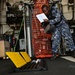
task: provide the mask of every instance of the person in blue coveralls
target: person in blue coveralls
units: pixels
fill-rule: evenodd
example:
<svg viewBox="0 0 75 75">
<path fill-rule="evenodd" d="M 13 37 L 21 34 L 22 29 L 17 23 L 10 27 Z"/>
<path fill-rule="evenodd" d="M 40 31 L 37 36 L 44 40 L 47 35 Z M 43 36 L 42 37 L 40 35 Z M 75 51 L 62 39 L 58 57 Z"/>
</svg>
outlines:
<svg viewBox="0 0 75 75">
<path fill-rule="evenodd" d="M 54 25 L 55 27 L 54 31 L 52 33 L 52 39 L 51 37 L 52 43 L 52 59 L 55 59 L 56 58 L 56 54 L 58 54 L 58 48 L 61 42 L 61 37 L 63 36 L 65 40 L 67 46 L 71 52 L 72 56 L 75 57 L 75 48 L 74 44 L 70 31 L 70 29 L 66 21 L 66 20 L 59 9 L 57 7 L 55 3 L 53 3 L 53 4 L 49 6 L 47 5 L 43 5 L 42 8 L 43 13 L 48 17 L 48 19 L 44 19 L 44 23 L 48 23 L 48 21 L 50 25 Z M 45 24 L 42 24 L 42 28 L 44 25 Z"/>
</svg>

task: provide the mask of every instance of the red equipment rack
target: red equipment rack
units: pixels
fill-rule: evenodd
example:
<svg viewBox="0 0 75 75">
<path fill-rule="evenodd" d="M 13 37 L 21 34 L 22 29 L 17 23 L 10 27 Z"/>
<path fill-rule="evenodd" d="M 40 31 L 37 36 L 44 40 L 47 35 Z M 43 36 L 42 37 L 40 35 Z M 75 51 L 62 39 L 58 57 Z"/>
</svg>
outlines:
<svg viewBox="0 0 75 75">
<path fill-rule="evenodd" d="M 34 6 L 32 20 L 32 45 L 34 52 L 35 57 L 38 58 L 51 57 L 52 56 L 51 52 L 52 54 L 51 45 L 51 34 L 46 34 L 45 35 L 44 30 L 41 26 L 41 23 L 37 20 L 36 15 L 37 14 L 43 13 L 42 12 L 41 7 L 43 6 L 41 5 L 47 4 L 48 6 L 49 2 L 48 4 L 48 0 L 33 0 L 34 2 Z"/>
</svg>

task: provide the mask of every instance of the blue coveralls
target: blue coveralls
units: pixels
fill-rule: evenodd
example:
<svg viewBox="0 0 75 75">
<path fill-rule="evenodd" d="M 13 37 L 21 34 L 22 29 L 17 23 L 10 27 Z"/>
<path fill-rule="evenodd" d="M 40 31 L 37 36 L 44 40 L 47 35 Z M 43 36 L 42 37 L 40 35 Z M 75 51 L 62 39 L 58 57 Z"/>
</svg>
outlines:
<svg viewBox="0 0 75 75">
<path fill-rule="evenodd" d="M 55 18 L 50 20 L 49 21 L 50 25 L 53 25 L 57 23 L 59 24 L 56 25 L 56 29 L 55 30 L 52 34 L 52 51 L 56 53 L 57 53 L 59 45 L 60 45 L 61 37 L 63 36 L 65 40 L 67 46 L 71 51 L 75 50 L 74 42 L 73 41 L 70 31 L 70 29 L 67 23 L 66 22 L 64 17 L 60 15 L 63 15 L 60 13 L 62 12 L 58 10 L 56 6 L 52 6 L 52 15 L 56 17 Z M 62 20 L 61 18 L 62 17 Z M 60 22 L 60 20 L 61 20 L 61 21 Z M 58 22 L 59 22 L 60 23 L 58 23 Z"/>
</svg>

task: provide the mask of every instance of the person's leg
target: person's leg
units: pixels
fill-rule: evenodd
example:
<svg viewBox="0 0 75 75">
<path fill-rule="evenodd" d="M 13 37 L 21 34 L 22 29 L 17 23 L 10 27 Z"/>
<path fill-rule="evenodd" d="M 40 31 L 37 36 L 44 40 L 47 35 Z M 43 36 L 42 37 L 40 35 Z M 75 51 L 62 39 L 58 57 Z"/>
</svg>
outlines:
<svg viewBox="0 0 75 75">
<path fill-rule="evenodd" d="M 66 44 L 70 51 L 75 51 L 75 46 L 73 41 L 72 36 L 70 32 L 69 26 L 68 25 L 64 23 L 61 28 L 63 29 L 61 29 L 62 31 L 62 37 L 63 35 L 66 43 Z"/>
<path fill-rule="evenodd" d="M 60 31 L 58 29 L 60 28 L 56 28 L 55 32 L 52 34 L 52 53 L 54 58 L 56 58 L 56 56 L 55 56 L 58 52 L 58 48 L 60 44 L 61 36 Z"/>
</svg>

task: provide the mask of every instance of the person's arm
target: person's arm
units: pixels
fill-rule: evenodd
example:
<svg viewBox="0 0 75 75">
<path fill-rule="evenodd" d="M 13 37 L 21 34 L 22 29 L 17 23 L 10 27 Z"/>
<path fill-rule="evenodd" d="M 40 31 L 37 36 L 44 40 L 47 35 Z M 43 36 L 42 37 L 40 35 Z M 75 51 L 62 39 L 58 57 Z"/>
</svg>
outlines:
<svg viewBox="0 0 75 75">
<path fill-rule="evenodd" d="M 52 15 L 56 17 L 55 18 L 50 20 L 49 21 L 50 24 L 53 25 L 60 22 L 61 20 L 61 15 L 59 10 L 54 6 L 52 11 Z"/>
</svg>

